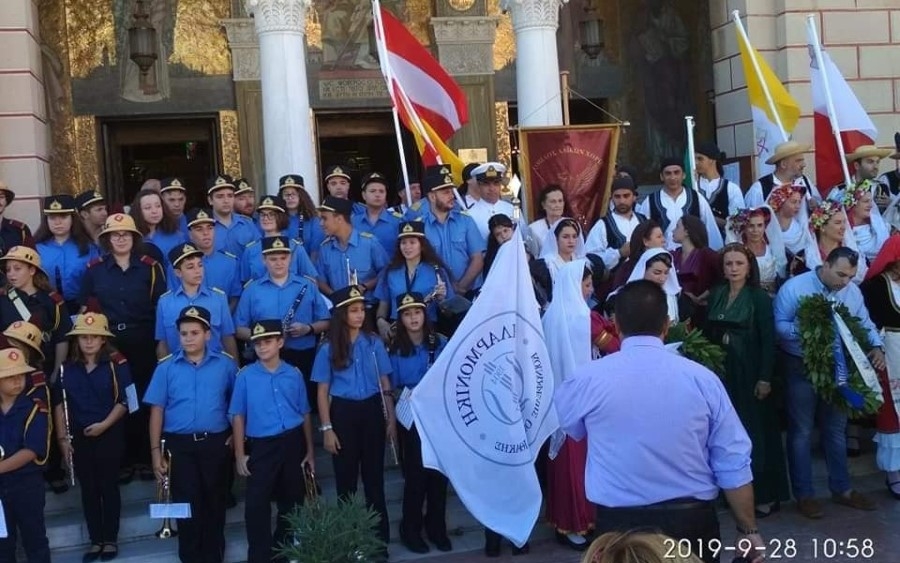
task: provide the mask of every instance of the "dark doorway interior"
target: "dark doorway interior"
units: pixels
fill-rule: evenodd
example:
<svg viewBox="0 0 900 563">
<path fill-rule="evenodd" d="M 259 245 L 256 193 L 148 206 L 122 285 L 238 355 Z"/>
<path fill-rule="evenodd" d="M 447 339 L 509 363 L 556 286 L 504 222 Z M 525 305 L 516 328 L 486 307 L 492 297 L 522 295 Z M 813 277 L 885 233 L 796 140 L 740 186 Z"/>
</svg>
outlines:
<svg viewBox="0 0 900 563">
<path fill-rule="evenodd" d="M 182 179 L 187 187 L 187 208 L 206 205 L 205 182 L 220 167 L 219 140 L 216 116 L 202 117 L 193 116 L 189 118 L 154 118 L 122 120 L 104 120 L 101 127 L 104 146 L 104 175 L 107 196 L 115 202 L 129 204 L 146 179 L 176 176 Z"/>
<path fill-rule="evenodd" d="M 384 112 L 352 114 L 317 114 L 317 123 L 319 160 L 322 171 L 334 164 L 349 167 L 352 177 L 350 198 L 361 202 L 360 183 L 363 177 L 374 171 L 384 174 L 389 180 L 389 206 L 399 203 L 395 189 L 402 176 L 398 144 L 396 140 L 391 112 Z M 402 128 L 402 136 L 407 166 L 413 176 L 420 174 L 421 162 L 412 135 Z M 321 196 L 327 195 L 323 184 Z"/>
</svg>

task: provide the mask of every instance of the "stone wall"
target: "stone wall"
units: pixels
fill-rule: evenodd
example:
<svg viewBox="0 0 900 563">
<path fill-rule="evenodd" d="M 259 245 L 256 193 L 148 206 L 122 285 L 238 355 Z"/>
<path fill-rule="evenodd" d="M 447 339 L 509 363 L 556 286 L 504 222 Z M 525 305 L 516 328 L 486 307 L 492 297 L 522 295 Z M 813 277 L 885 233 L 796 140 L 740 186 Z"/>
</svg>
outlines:
<svg viewBox="0 0 900 563">
<path fill-rule="evenodd" d="M 738 52 L 736 32 L 730 19 L 732 10 L 740 10 L 751 42 L 767 61 L 801 106 L 802 116 L 793 135 L 796 140 L 812 142 L 813 126 L 806 25 L 806 16 L 811 13 L 816 15 L 821 42 L 832 58 L 871 117 L 879 132 L 878 145 L 892 146 L 894 132 L 900 130 L 900 4 L 895 0 L 710 0 L 710 17 L 713 34 L 713 50 L 718 136 L 719 147 L 730 155 L 746 156 L 753 153 L 753 132 L 742 64 Z M 883 169 L 893 165 L 893 161 L 885 161 Z M 814 177 L 814 166 L 807 168 Z"/>
</svg>

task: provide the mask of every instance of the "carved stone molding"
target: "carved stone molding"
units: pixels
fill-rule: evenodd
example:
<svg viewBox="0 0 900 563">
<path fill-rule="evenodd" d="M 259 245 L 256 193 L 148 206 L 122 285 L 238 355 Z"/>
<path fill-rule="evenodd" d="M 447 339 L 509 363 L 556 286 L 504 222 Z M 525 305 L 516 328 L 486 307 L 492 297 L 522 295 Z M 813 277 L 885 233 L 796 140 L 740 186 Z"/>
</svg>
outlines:
<svg viewBox="0 0 900 563">
<path fill-rule="evenodd" d="M 233 80 L 237 82 L 260 80 L 260 61 L 258 37 L 255 29 L 254 20 L 250 18 L 242 18 L 238 19 L 228 19 L 221 22 L 226 31 L 229 47 L 232 54 Z"/>
<path fill-rule="evenodd" d="M 502 10 L 509 12 L 511 18 L 514 31 L 518 31 L 531 28 L 546 28 L 557 29 L 559 21 L 559 12 L 562 5 L 568 2 L 568 0 L 501 0 L 500 6 Z"/>
<path fill-rule="evenodd" d="M 262 34 L 274 32 L 293 32 L 303 34 L 305 31 L 307 11 L 312 6 L 313 0 L 246 0 L 245 5 L 246 10 L 255 20 L 257 33 Z"/>
<path fill-rule="evenodd" d="M 492 17 L 469 16 L 467 17 L 432 17 L 431 20 L 438 52 L 438 59 L 451 75 L 490 75 L 494 73 L 493 58 L 493 45 L 495 40 L 498 18 Z"/>
</svg>

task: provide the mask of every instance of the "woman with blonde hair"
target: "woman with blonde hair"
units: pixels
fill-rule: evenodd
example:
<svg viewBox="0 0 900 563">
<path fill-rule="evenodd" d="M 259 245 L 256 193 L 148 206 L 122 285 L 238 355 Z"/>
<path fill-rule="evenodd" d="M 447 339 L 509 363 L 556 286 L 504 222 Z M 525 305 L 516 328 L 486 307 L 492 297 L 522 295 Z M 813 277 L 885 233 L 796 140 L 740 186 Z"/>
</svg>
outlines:
<svg viewBox="0 0 900 563">
<path fill-rule="evenodd" d="M 638 531 L 628 532 L 608 532 L 594 540 L 583 556 L 582 563 L 702 563 L 701 559 L 683 549 L 678 549 L 683 543 L 661 533 Z"/>
</svg>

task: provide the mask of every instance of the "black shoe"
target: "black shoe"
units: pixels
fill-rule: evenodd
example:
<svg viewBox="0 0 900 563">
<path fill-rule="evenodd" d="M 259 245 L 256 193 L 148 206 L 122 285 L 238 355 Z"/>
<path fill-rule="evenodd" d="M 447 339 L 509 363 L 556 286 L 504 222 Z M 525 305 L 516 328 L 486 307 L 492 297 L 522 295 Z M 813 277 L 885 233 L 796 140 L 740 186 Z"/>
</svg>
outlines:
<svg viewBox="0 0 900 563">
<path fill-rule="evenodd" d="M 438 536 L 427 535 L 428 541 L 434 545 L 438 551 L 445 552 L 453 551 L 452 544 L 448 536 L 446 534 Z"/>
<path fill-rule="evenodd" d="M 100 561 L 105 562 L 115 560 L 118 554 L 118 549 L 117 544 L 112 543 L 108 543 L 103 545 L 100 557 Z"/>
<path fill-rule="evenodd" d="M 560 544 L 568 547 L 576 551 L 585 551 L 589 544 L 589 543 L 585 538 L 585 541 L 579 544 L 571 541 L 567 534 L 556 531 L 556 541 Z"/>
<path fill-rule="evenodd" d="M 486 557 L 492 558 L 496 558 L 500 557 L 501 549 L 501 536 L 498 534 L 486 532 L 485 535 L 485 543 L 484 552 Z"/>
<path fill-rule="evenodd" d="M 885 484 L 889 492 L 896 500 L 900 500 L 900 493 L 896 492 L 893 487 L 896 485 L 900 484 L 900 482 L 890 482 L 886 476 L 885 480 Z"/>
<path fill-rule="evenodd" d="M 126 485 L 133 481 L 135 470 L 132 466 L 127 468 L 121 468 L 119 475 L 119 485 Z"/>
<path fill-rule="evenodd" d="M 102 544 L 92 544 L 88 551 L 83 554 L 82 561 L 84 563 L 91 563 L 97 561 L 101 556 Z"/>
<path fill-rule="evenodd" d="M 758 509 L 755 509 L 755 515 L 757 519 L 763 519 L 771 515 L 780 511 L 780 501 L 776 501 L 770 505 L 770 509 L 767 511 L 762 511 Z"/>
<path fill-rule="evenodd" d="M 413 553 L 422 554 L 428 553 L 430 549 L 423 539 L 419 536 L 406 535 L 401 537 L 401 544 Z"/>
<path fill-rule="evenodd" d="M 138 474 L 141 481 L 155 481 L 156 477 L 154 472 L 151 467 L 145 466 L 141 466 L 138 470 Z"/>
<path fill-rule="evenodd" d="M 512 551 L 512 556 L 527 555 L 530 551 L 530 546 L 527 541 L 521 548 L 513 546 Z"/>
<path fill-rule="evenodd" d="M 69 486 L 67 482 L 63 480 L 54 480 L 49 482 L 49 486 L 54 493 L 58 495 L 66 492 L 69 490 Z"/>
</svg>

